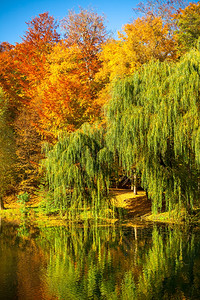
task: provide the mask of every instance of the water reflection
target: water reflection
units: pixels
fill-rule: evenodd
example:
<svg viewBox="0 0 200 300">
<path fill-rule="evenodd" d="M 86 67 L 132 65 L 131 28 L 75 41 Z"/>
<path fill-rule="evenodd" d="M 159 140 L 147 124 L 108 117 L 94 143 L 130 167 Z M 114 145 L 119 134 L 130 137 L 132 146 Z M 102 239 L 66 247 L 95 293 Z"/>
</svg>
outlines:
<svg viewBox="0 0 200 300">
<path fill-rule="evenodd" d="M 0 267 L 1 271 L 0 286 L 0 299 L 104 299 L 200 299 L 200 232 L 196 230 L 164 226 L 145 227 L 137 226 L 130 228 L 100 227 L 67 228 L 63 227 L 45 227 L 41 228 L 27 227 L 24 223 L 24 227 L 2 226 L 0 237 Z"/>
</svg>

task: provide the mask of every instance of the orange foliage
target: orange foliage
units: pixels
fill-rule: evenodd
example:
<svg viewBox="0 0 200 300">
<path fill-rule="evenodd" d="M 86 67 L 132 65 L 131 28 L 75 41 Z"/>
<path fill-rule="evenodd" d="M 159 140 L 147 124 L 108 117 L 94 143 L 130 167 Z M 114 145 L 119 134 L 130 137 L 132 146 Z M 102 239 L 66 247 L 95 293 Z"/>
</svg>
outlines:
<svg viewBox="0 0 200 300">
<path fill-rule="evenodd" d="M 14 128 L 16 136 L 17 153 L 19 162 L 18 171 L 24 186 L 36 186 L 38 182 L 38 165 L 41 148 L 41 141 L 43 136 L 49 140 L 54 141 L 60 130 L 74 131 L 83 123 L 87 121 L 92 122 L 101 115 L 101 108 L 110 98 L 111 84 L 114 80 L 131 74 L 142 65 L 152 60 L 176 60 L 180 52 L 176 38 L 190 46 L 199 35 L 199 4 L 190 4 L 185 10 L 181 10 L 176 18 L 178 20 L 179 32 L 174 36 L 175 21 L 171 19 L 174 11 L 178 11 L 182 4 L 182 0 L 157 0 L 155 6 L 153 1 L 149 0 L 146 7 L 141 5 L 140 10 L 145 16 L 125 25 L 117 40 L 107 40 L 107 34 L 104 24 L 104 18 L 91 10 L 85 10 L 81 8 L 78 14 L 71 10 L 67 17 L 62 20 L 62 28 L 66 37 L 61 42 L 59 35 L 56 30 L 57 26 L 53 18 L 47 13 L 41 14 L 27 23 L 28 29 L 22 41 L 14 46 L 7 43 L 0 44 L 0 84 L 9 100 L 12 107 Z M 189 43 L 187 38 L 191 38 L 191 31 L 193 40 Z M 164 1 L 166 5 L 161 5 Z"/>
<path fill-rule="evenodd" d="M 24 105 L 39 116 L 35 121 L 34 125 L 40 134 L 49 136 L 56 135 L 58 130 L 63 129 L 70 131 L 74 130 L 80 126 L 84 121 L 92 121 L 99 116 L 101 104 L 96 101 L 96 97 L 97 93 L 101 87 L 101 84 L 94 81 L 95 74 L 99 69 L 101 65 L 98 55 L 102 45 L 106 39 L 106 31 L 103 23 L 104 19 L 93 12 L 81 9 L 80 13 L 76 14 L 71 10 L 68 16 L 62 22 L 62 27 L 65 32 L 66 39 L 59 43 L 59 36 L 56 31 L 56 24 L 53 18 L 46 13 L 40 15 L 27 23 L 29 27 L 23 39 L 23 41 L 15 46 L 2 45 L 0 56 L 0 83 L 15 107 L 20 110 Z"/>
<path fill-rule="evenodd" d="M 38 86 L 33 102 L 33 107 L 37 110 L 40 117 L 38 130 L 45 135 L 52 134 L 57 137 L 59 131 L 64 129 L 68 131 L 72 131 L 79 127 L 83 123 L 87 121 L 93 121 L 100 115 L 101 103 L 96 102 L 96 96 L 101 87 L 101 83 L 97 83 L 94 79 L 96 73 L 99 69 L 101 65 L 98 55 L 100 51 L 102 43 L 106 41 L 106 32 L 103 23 L 103 18 L 99 16 L 94 12 L 81 9 L 79 14 L 70 11 L 68 17 L 62 21 L 62 26 L 66 36 L 66 39 L 55 45 L 52 51 L 47 57 L 47 61 L 45 65 L 45 77 Z"/>
<path fill-rule="evenodd" d="M 53 18 L 48 15 L 48 13 L 44 13 L 33 19 L 31 22 L 27 23 L 29 26 L 28 30 L 21 43 L 19 43 L 14 46 L 2 43 L 0 49 L 0 84 L 9 100 L 10 107 L 12 105 L 13 117 L 12 125 L 15 132 L 17 161 L 18 161 L 16 166 L 18 175 L 19 188 L 23 190 L 30 190 L 36 187 L 38 180 L 38 163 L 41 156 L 41 136 L 38 135 L 35 126 L 38 122 L 37 112 L 33 106 L 33 102 L 38 86 L 44 78 L 46 70 L 45 67 L 47 56 L 50 52 L 52 47 L 58 41 L 59 36 L 56 32 L 56 25 Z"/>
<path fill-rule="evenodd" d="M 67 48 L 65 43 L 60 43 L 54 47 L 53 51 L 49 56 L 46 66 L 48 73 L 45 78 L 37 88 L 37 92 L 32 103 L 40 116 L 39 130 L 45 134 L 53 133 L 56 136 L 60 130 L 64 129 L 70 131 L 74 130 L 80 126 L 84 122 L 93 120 L 99 113 L 100 108 L 94 100 L 93 82 L 89 81 L 87 72 L 83 60 L 81 59 L 82 55 L 81 51 L 73 46 Z"/>
<path fill-rule="evenodd" d="M 0 63 L 0 82 L 4 90 L 12 101 L 15 104 L 19 105 L 20 102 L 28 104 L 33 97 L 34 89 L 44 76 L 44 65 L 46 61 L 46 56 L 50 51 L 53 44 L 59 40 L 59 36 L 56 32 L 56 25 L 53 18 L 46 13 L 43 13 L 26 24 L 30 25 L 22 43 L 19 43 L 14 46 L 5 47 L 4 43 L 1 44 Z"/>
</svg>

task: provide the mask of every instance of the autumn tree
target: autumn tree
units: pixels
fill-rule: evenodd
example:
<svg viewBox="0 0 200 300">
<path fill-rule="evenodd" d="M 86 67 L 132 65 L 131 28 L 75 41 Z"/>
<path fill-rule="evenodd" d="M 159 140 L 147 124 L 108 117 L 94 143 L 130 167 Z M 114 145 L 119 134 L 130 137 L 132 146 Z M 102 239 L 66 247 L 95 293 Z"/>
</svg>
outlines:
<svg viewBox="0 0 200 300">
<path fill-rule="evenodd" d="M 101 66 L 101 62 L 98 56 L 102 45 L 106 41 L 107 33 L 104 24 L 104 18 L 91 11 L 80 9 L 80 13 L 70 11 L 67 17 L 62 20 L 62 28 L 65 34 L 65 38 L 59 43 L 54 46 L 53 50 L 47 57 L 47 62 L 45 65 L 47 75 L 38 87 L 36 96 L 34 99 L 35 107 L 40 117 L 40 131 L 48 136 L 52 135 L 57 136 L 60 130 L 72 131 L 80 127 L 80 125 L 86 121 L 94 121 L 100 115 L 101 103 L 96 102 L 96 96 L 101 87 L 101 83 L 97 83 L 94 79 L 95 75 Z"/>
<path fill-rule="evenodd" d="M 56 31 L 57 25 L 53 18 L 48 13 L 44 13 L 27 23 L 28 29 L 21 43 L 17 43 L 16 46 L 1 44 L 0 63 L 1 68 L 0 75 L 0 81 L 3 88 L 13 103 L 17 102 L 17 107 L 21 103 L 28 103 L 33 96 L 35 87 L 44 76 L 44 65 L 46 57 L 54 43 L 59 40 L 59 36 Z"/>
<path fill-rule="evenodd" d="M 168 24 L 173 35 L 173 32 L 176 28 L 176 23 L 174 19 L 174 15 L 176 15 L 180 10 L 185 8 L 187 6 L 188 2 L 187 0 L 168 0 L 170 1 L 162 0 L 158 0 L 154 1 L 150 0 L 148 0 L 144 2 L 139 2 L 135 8 L 132 9 L 138 14 L 146 17 L 149 16 L 153 19 L 156 18 L 161 18 L 163 22 L 163 24 Z"/>
<path fill-rule="evenodd" d="M 39 116 L 39 131 L 50 139 L 52 135 L 56 137 L 61 130 L 73 131 L 79 127 L 84 122 L 92 119 L 98 110 L 98 106 L 94 112 L 94 100 L 90 95 L 91 90 L 90 86 L 85 79 L 85 67 L 83 62 L 81 59 L 82 54 L 74 47 L 66 47 L 66 43 L 62 42 L 54 47 L 53 51 L 50 56 L 49 54 L 47 67 L 48 69 L 48 74 L 38 87 L 38 91 L 33 101 Z"/>
<path fill-rule="evenodd" d="M 0 203 L 0 208 L 1 206 L 3 197 L 8 193 L 14 191 L 17 182 L 16 165 L 17 161 L 16 152 L 16 148 L 13 128 L 11 127 L 12 119 L 12 115 L 8 108 L 8 102 L 1 88 L 0 91 Z"/>
<path fill-rule="evenodd" d="M 132 74 L 144 64 L 152 60 L 157 60 L 162 61 L 166 60 L 171 61 L 176 60 L 178 56 L 178 50 L 176 41 L 170 36 L 170 28 L 168 24 L 164 24 L 161 17 L 152 18 L 152 16 L 147 16 L 136 19 L 132 23 L 124 25 L 122 32 L 118 33 L 119 39 L 117 40 L 112 40 L 103 46 L 102 52 L 100 54 L 100 58 L 102 61 L 102 67 L 96 76 L 96 80 L 103 81 L 106 83 L 104 90 L 99 93 L 99 99 L 101 100 L 110 99 L 112 82 L 118 79 Z"/>
<path fill-rule="evenodd" d="M 44 68 L 47 56 L 50 52 L 54 44 L 59 41 L 59 36 L 56 31 L 57 25 L 53 18 L 47 13 L 43 13 L 26 24 L 29 26 L 21 43 L 16 44 L 16 46 L 1 45 L 0 62 L 1 69 L 0 72 L 0 82 L 9 100 L 9 105 L 12 106 L 15 116 L 13 123 L 13 127 L 15 131 L 16 142 L 17 146 L 17 155 L 19 155 L 19 162 L 18 167 L 19 175 L 24 183 L 27 182 L 27 176 L 32 178 L 35 171 L 35 166 L 37 165 L 39 158 L 34 155 L 26 155 L 32 153 L 34 145 L 36 154 L 41 152 L 41 138 L 38 138 L 37 128 L 37 122 L 38 118 L 36 109 L 33 105 L 33 99 L 34 99 L 38 84 L 42 81 L 45 75 L 45 68 Z"/>
<path fill-rule="evenodd" d="M 195 46 L 200 35 L 200 3 L 198 2 L 196 3 L 190 3 L 185 9 L 181 9 L 175 17 L 175 19 L 177 23 L 178 28 L 177 33 L 178 40 L 181 46 L 182 44 L 185 50 L 187 50 Z"/>
<path fill-rule="evenodd" d="M 68 46 L 75 46 L 81 51 L 82 55 L 82 60 L 84 61 L 87 78 L 89 84 L 94 78 L 94 74 L 99 70 L 101 63 L 98 57 L 101 47 L 107 39 L 108 34 L 105 27 L 104 22 L 105 21 L 104 17 L 99 15 L 92 10 L 87 10 L 80 7 L 80 12 L 76 13 L 73 11 L 69 11 L 68 16 L 61 21 L 61 26 L 64 32 L 66 40 Z"/>
<path fill-rule="evenodd" d="M 103 67 L 97 76 L 97 80 L 102 80 L 107 78 L 110 82 L 114 78 L 123 77 L 131 74 L 142 65 L 153 59 L 159 59 L 160 61 L 169 60 L 175 60 L 180 56 L 179 47 L 174 34 L 174 30 L 176 29 L 176 22 L 174 19 L 174 15 L 178 13 L 180 9 L 185 7 L 185 1 L 181 0 L 172 0 L 168 1 L 164 0 L 159 0 L 153 1 L 149 0 L 144 2 L 140 2 L 133 10 L 140 15 L 139 17 L 131 22 L 123 26 L 122 31 L 118 33 L 118 40 L 111 40 L 103 47 L 103 51 L 99 54 L 103 62 Z"/>
<path fill-rule="evenodd" d="M 53 16 L 49 16 L 49 12 L 46 12 L 42 14 L 39 14 L 39 16 L 34 18 L 30 21 L 26 23 L 28 27 L 28 29 L 25 34 L 23 38 L 23 42 L 28 42 L 36 48 L 41 54 L 48 53 L 51 51 L 51 47 L 60 40 L 60 36 L 57 31 L 58 26 L 56 21 L 55 23 L 55 21 Z"/>
</svg>

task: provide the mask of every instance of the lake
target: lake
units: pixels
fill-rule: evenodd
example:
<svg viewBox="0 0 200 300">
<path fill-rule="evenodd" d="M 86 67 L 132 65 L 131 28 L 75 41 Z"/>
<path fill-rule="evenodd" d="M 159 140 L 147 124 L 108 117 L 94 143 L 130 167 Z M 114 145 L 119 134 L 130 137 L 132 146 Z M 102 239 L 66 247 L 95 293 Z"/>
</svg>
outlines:
<svg viewBox="0 0 200 300">
<path fill-rule="evenodd" d="M 146 224 L 141 224 L 130 227 L 120 226 L 112 226 L 58 227 L 38 227 L 23 225 L 17 226 L 2 221 L 0 229 L 0 299 L 5 300 L 77 299 L 166 299 L 200 299 L 200 232 L 199 228 Z"/>
</svg>

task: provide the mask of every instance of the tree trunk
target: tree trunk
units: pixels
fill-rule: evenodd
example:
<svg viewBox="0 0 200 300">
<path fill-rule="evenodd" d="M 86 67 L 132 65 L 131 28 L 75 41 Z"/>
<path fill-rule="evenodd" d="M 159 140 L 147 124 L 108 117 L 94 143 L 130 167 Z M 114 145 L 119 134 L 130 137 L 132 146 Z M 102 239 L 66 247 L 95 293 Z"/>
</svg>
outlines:
<svg viewBox="0 0 200 300">
<path fill-rule="evenodd" d="M 133 190 L 133 192 L 136 196 L 137 194 L 137 175 L 135 171 L 134 174 L 131 179 L 131 190 Z"/>
<path fill-rule="evenodd" d="M 3 210 L 4 208 L 4 206 L 3 201 L 1 196 L 0 199 L 0 210 Z"/>
<path fill-rule="evenodd" d="M 137 226 L 134 226 L 135 239 L 136 241 L 137 239 Z"/>
<path fill-rule="evenodd" d="M 133 191 L 136 196 L 137 194 L 137 175 L 135 172 L 134 177 L 134 190 Z"/>
</svg>

